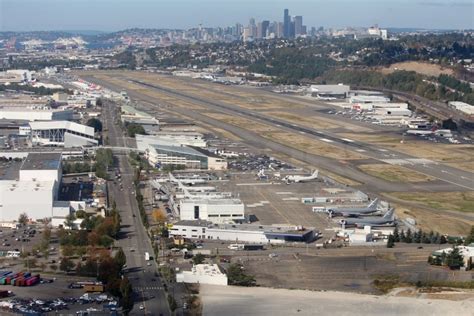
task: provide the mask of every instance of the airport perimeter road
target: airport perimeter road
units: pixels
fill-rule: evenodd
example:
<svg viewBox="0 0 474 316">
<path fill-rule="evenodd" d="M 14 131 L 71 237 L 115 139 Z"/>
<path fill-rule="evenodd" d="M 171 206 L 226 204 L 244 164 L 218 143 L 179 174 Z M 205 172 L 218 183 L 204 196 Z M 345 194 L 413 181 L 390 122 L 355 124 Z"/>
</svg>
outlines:
<svg viewBox="0 0 474 316">
<path fill-rule="evenodd" d="M 246 144 L 256 148 L 268 148 L 312 165 L 320 167 L 364 184 L 363 188 L 375 192 L 418 191 L 447 191 L 474 190 L 474 174 L 444 165 L 428 162 L 405 154 L 363 143 L 341 138 L 336 135 L 301 126 L 267 116 L 258 112 L 237 107 L 233 107 L 214 100 L 206 100 L 199 97 L 187 95 L 181 92 L 161 87 L 156 84 L 152 84 L 137 82 L 136 84 L 168 94 L 228 114 L 244 116 L 257 122 L 269 123 L 278 128 L 295 132 L 304 133 L 322 139 L 330 141 L 332 145 L 340 146 L 346 150 L 351 150 L 362 153 L 374 159 L 389 163 L 401 164 L 405 167 L 431 176 L 441 180 L 427 183 L 396 183 L 387 181 L 365 174 L 352 165 L 333 159 L 307 153 L 287 145 L 272 141 L 242 127 L 238 127 L 201 114 L 197 111 L 169 106 L 167 109 L 201 122 L 226 130 L 242 138 Z M 156 104 L 167 105 L 166 101 L 161 99 L 137 92 L 136 90 L 85 75 L 85 79 L 117 91 L 126 90 L 131 98 L 142 102 L 152 110 L 156 110 Z"/>
<path fill-rule="evenodd" d="M 134 171 L 129 163 L 127 154 L 119 154 L 113 153 L 117 160 L 116 166 L 121 171 L 121 186 L 118 181 L 115 183 L 108 182 L 108 191 L 110 199 L 116 202 L 117 207 L 120 212 L 122 222 L 121 233 L 121 237 L 118 241 L 118 246 L 122 247 L 127 257 L 127 262 L 126 275 L 129 279 L 132 285 L 135 296 L 134 300 L 135 304 L 131 315 L 170 315 L 168 304 L 161 280 L 156 274 L 157 269 L 156 262 L 151 262 L 151 266 L 147 266 L 147 262 L 145 259 L 145 252 L 153 253 L 151 244 L 144 227 L 141 221 L 133 185 Z M 104 107 L 103 116 L 104 125 L 108 132 L 109 142 L 112 146 L 126 147 L 126 140 L 123 135 L 123 132 L 116 122 L 116 111 L 113 104 L 109 102 L 104 102 Z M 139 308 L 143 305 L 143 309 Z"/>
</svg>

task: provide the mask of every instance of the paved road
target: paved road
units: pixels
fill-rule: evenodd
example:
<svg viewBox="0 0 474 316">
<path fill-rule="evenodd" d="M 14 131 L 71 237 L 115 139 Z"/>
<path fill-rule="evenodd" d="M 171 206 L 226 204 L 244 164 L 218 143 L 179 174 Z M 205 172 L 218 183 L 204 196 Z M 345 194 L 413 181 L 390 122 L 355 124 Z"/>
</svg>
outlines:
<svg viewBox="0 0 474 316">
<path fill-rule="evenodd" d="M 145 258 L 145 251 L 153 255 L 152 247 L 144 227 L 141 222 L 137 203 L 134 192 L 133 183 L 134 171 L 130 165 L 126 154 L 114 154 L 117 159 L 116 167 L 120 169 L 123 189 L 122 191 L 118 182 L 114 184 L 109 182 L 108 186 L 110 199 L 116 202 L 122 220 L 121 237 L 118 241 L 118 245 L 123 248 L 127 258 L 127 276 L 130 280 L 134 290 L 135 296 L 135 304 L 131 315 L 170 315 L 168 305 L 161 281 L 159 277 L 154 275 L 157 269 L 155 261 L 148 267 Z M 128 146 L 127 139 L 123 136 L 123 132 L 116 123 L 116 110 L 113 103 L 105 102 L 103 119 L 105 128 L 108 130 L 109 141 L 110 145 L 123 147 Z M 139 308 L 143 305 L 143 310 Z"/>
<path fill-rule="evenodd" d="M 271 141 L 247 130 L 210 118 L 192 110 L 184 110 L 177 107 L 168 107 L 173 111 L 192 118 L 227 130 L 241 137 L 246 143 L 258 148 L 267 147 L 313 165 L 320 166 L 325 169 L 330 170 L 342 176 L 350 178 L 364 184 L 366 188 L 374 192 L 415 191 L 447 191 L 474 190 L 474 174 L 434 162 L 422 160 L 402 153 L 341 137 L 331 133 L 300 126 L 283 120 L 270 117 L 258 112 L 224 104 L 214 100 L 209 100 L 152 84 L 134 81 L 134 83 L 158 90 L 167 94 L 226 113 L 234 115 L 245 116 L 253 120 L 262 121 L 269 123 L 281 129 L 308 134 L 329 142 L 344 149 L 359 152 L 374 159 L 389 163 L 400 164 L 409 169 L 435 177 L 442 181 L 433 181 L 429 183 L 393 183 L 367 175 L 353 166 L 343 162 L 307 153 L 279 143 Z M 129 90 L 127 94 L 134 99 L 143 101 L 151 108 L 156 108 L 156 104 L 167 104 L 162 100 Z M 95 82 L 115 90 L 122 90 L 126 88 L 100 80 L 94 77 L 86 76 L 88 80 Z"/>
</svg>

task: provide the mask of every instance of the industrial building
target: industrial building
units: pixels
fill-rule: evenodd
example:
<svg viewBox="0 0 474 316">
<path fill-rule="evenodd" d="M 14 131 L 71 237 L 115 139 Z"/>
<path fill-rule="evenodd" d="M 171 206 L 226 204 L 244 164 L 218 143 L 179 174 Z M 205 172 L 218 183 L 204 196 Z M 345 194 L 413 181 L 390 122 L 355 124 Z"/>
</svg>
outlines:
<svg viewBox="0 0 474 316">
<path fill-rule="evenodd" d="M 349 100 L 349 103 L 353 104 L 376 103 L 389 103 L 390 101 L 391 100 L 387 97 L 378 95 L 368 95 L 370 96 L 364 95 L 359 95 L 355 96 L 351 96 Z"/>
<path fill-rule="evenodd" d="M 164 145 L 175 146 L 179 145 L 186 146 L 191 146 L 204 148 L 207 147 L 207 143 L 204 139 L 203 134 L 197 132 L 189 131 L 159 131 L 151 135 L 144 135 L 136 134 L 137 149 L 144 150 L 150 145 Z"/>
<path fill-rule="evenodd" d="M 207 220 L 213 223 L 227 223 L 240 222 L 245 220 L 244 211 L 245 213 L 245 206 L 240 199 L 228 199 L 224 198 L 216 199 L 209 199 L 192 198 L 188 199 L 183 199 L 179 201 L 180 220 Z"/>
<path fill-rule="evenodd" d="M 137 143 L 138 150 L 145 152 L 145 156 L 151 165 L 155 166 L 170 165 L 180 165 L 190 169 L 219 170 L 227 170 L 227 164 L 226 160 L 213 154 L 208 151 L 198 147 L 167 145 L 155 145 L 151 144 L 146 146 L 146 150 Z"/>
<path fill-rule="evenodd" d="M 451 101 L 447 104 L 451 107 L 467 115 L 474 116 L 474 106 L 463 102 L 457 101 Z"/>
<path fill-rule="evenodd" d="M 221 272 L 217 264 L 199 264 L 193 266 L 191 271 L 183 271 L 176 274 L 176 283 L 196 283 L 203 284 L 222 285 L 227 286 L 228 284 L 227 276 Z"/>
<path fill-rule="evenodd" d="M 346 85 L 339 84 L 337 85 L 311 85 L 309 91 L 313 97 L 316 97 L 324 99 L 329 99 L 327 98 L 336 99 L 344 99 L 347 97 L 350 90 L 350 86 Z"/>
<path fill-rule="evenodd" d="M 20 127 L 20 135 L 28 135 L 34 145 L 49 146 L 79 147 L 86 146 L 98 146 L 98 141 L 94 137 L 94 128 L 69 121 L 37 121 L 33 122 L 30 122 L 28 126 L 24 127 Z"/>
<path fill-rule="evenodd" d="M 271 244 L 282 244 L 288 242 L 310 242 L 316 239 L 318 234 L 314 229 L 292 226 L 259 225 L 245 224 L 214 224 L 208 221 L 196 220 L 183 220 L 173 224 L 169 231 L 170 237 L 180 238 L 217 240 L 246 243 Z"/>
<path fill-rule="evenodd" d="M 73 111 L 69 109 L 53 109 L 47 106 L 31 107 L 7 106 L 0 106 L 0 119 L 13 120 L 41 121 L 62 120 L 71 120 L 73 117 Z"/>
<path fill-rule="evenodd" d="M 61 153 L 29 153 L 21 164 L 18 173 L 14 172 L 9 172 L 14 176 L 0 178 L 0 221 L 5 222 L 12 222 L 18 220 L 20 214 L 25 213 L 32 219 L 39 219 L 48 218 L 52 219 L 52 225 L 57 226 L 63 224 L 66 217 L 73 211 L 85 208 L 85 202 L 58 201 L 60 183 L 62 178 Z"/>
</svg>

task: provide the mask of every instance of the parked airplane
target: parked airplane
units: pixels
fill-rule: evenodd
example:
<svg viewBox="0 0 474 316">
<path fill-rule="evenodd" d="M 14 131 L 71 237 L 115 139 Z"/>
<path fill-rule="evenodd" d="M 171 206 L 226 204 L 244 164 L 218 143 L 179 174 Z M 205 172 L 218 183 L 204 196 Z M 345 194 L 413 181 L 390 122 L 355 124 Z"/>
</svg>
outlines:
<svg viewBox="0 0 474 316">
<path fill-rule="evenodd" d="M 382 226 L 395 226 L 395 219 L 394 210 L 392 207 L 385 215 L 381 217 L 376 217 L 354 218 L 348 218 L 340 220 L 340 224 L 344 226 L 344 227 L 353 226 L 360 228 L 362 228 L 365 226 L 377 227 Z"/>
<path fill-rule="evenodd" d="M 315 170 L 312 175 L 308 176 L 294 175 L 289 175 L 284 178 L 284 179 L 286 182 L 288 184 L 292 182 L 297 183 L 301 182 L 305 182 L 315 180 L 317 179 L 319 174 L 319 170 Z"/>
<path fill-rule="evenodd" d="M 352 208 L 346 207 L 328 208 L 327 211 L 330 217 L 336 216 L 338 215 L 346 217 L 355 216 L 357 216 L 365 214 L 373 213 L 377 211 L 378 198 L 376 198 L 366 207 L 356 207 Z"/>
</svg>

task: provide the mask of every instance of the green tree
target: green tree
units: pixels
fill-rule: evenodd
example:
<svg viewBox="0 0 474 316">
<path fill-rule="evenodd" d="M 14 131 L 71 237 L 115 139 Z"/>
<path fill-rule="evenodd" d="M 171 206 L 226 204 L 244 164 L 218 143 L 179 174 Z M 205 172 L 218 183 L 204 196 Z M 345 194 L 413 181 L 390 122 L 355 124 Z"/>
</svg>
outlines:
<svg viewBox="0 0 474 316">
<path fill-rule="evenodd" d="M 19 224 L 20 224 L 24 226 L 25 225 L 29 222 L 29 218 L 27 214 L 25 213 L 21 213 L 19 216 L 18 220 Z"/>
<path fill-rule="evenodd" d="M 66 257 L 63 257 L 61 260 L 59 268 L 60 268 L 60 270 L 65 272 L 70 271 L 73 267 L 74 269 L 74 265 L 73 261 Z"/>
<path fill-rule="evenodd" d="M 69 228 L 69 229 L 73 229 L 75 225 L 74 222 L 76 218 L 74 214 L 75 213 L 70 213 L 66 218 L 65 222 L 65 226 Z"/>
<path fill-rule="evenodd" d="M 134 123 L 129 123 L 131 124 L 127 124 L 127 133 L 129 137 L 135 137 L 136 134 L 140 134 L 144 135 L 146 134 L 145 130 L 142 125 L 141 125 Z"/>
<path fill-rule="evenodd" d="M 204 262 L 205 258 L 205 256 L 203 254 L 199 253 L 195 255 L 192 259 L 194 265 L 201 264 Z"/>
<path fill-rule="evenodd" d="M 394 235 L 389 235 L 387 243 L 387 248 L 393 248 L 395 244 L 395 239 Z"/>
<path fill-rule="evenodd" d="M 471 229 L 469 234 L 465 239 L 464 243 L 466 246 L 472 243 L 474 243 L 474 225 L 470 227 L 472 228 Z"/>
<path fill-rule="evenodd" d="M 114 261 L 118 268 L 118 269 L 122 269 L 123 267 L 126 263 L 126 257 L 124 252 L 122 248 L 119 248 L 119 249 L 115 255 L 114 257 Z"/>
<path fill-rule="evenodd" d="M 122 307 L 124 311 L 128 313 L 133 307 L 132 286 L 127 277 L 124 277 L 121 281 L 120 286 L 121 300 L 120 302 Z"/>
<path fill-rule="evenodd" d="M 255 277 L 251 275 L 246 274 L 242 265 L 238 264 L 231 264 L 228 268 L 227 273 L 229 285 L 249 286 L 253 286 L 256 284 Z"/>
<path fill-rule="evenodd" d="M 446 265 L 451 269 L 457 269 L 463 266 L 463 257 L 459 250 L 460 249 L 456 246 L 453 246 L 453 247 L 452 251 L 447 254 L 446 257 Z"/>
<path fill-rule="evenodd" d="M 393 234 L 393 241 L 396 242 L 400 242 L 400 236 L 399 232 L 398 227 L 395 227 Z"/>
<path fill-rule="evenodd" d="M 87 126 L 93 127 L 95 132 L 101 132 L 103 128 L 102 122 L 99 119 L 95 118 L 90 118 L 86 123 Z"/>
<path fill-rule="evenodd" d="M 408 243 L 412 243 L 413 239 L 413 236 L 410 228 L 409 228 L 406 233 L 405 238 L 405 242 Z"/>
</svg>

